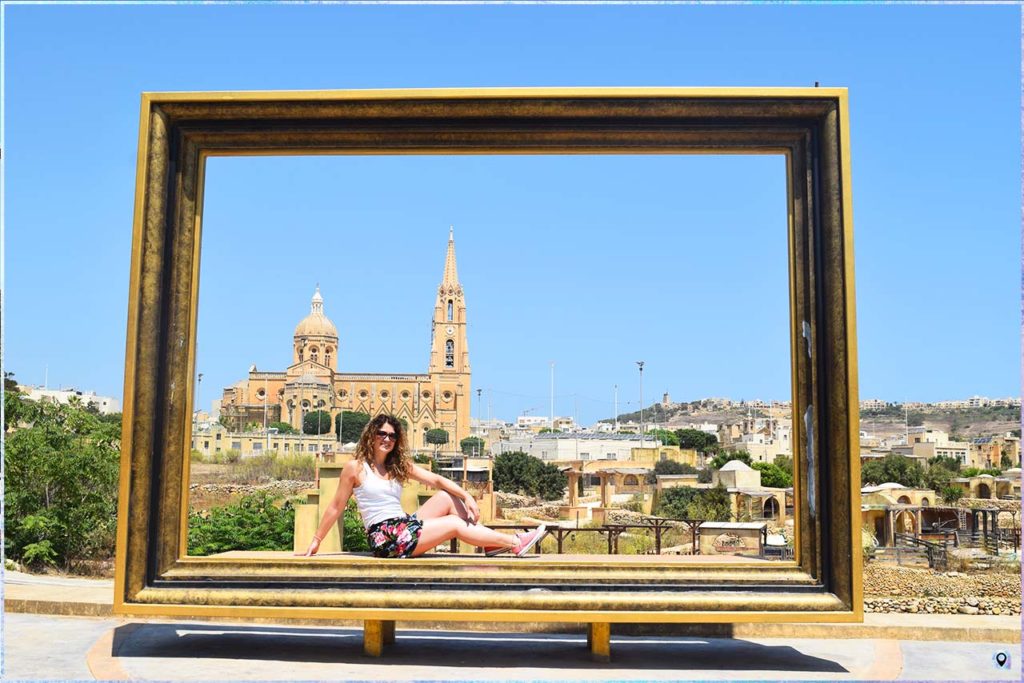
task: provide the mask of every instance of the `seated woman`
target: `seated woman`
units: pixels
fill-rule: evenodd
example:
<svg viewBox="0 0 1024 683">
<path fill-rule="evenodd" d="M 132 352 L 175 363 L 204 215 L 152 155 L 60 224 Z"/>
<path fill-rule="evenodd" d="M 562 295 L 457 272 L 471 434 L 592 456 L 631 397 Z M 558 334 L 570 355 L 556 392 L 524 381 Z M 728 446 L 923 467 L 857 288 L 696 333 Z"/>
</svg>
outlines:
<svg viewBox="0 0 1024 683">
<path fill-rule="evenodd" d="M 410 461 L 405 435 L 400 422 L 392 416 L 381 414 L 369 421 L 363 431 L 356 449 L 355 458 L 342 469 L 336 494 L 326 510 L 305 554 L 311 556 L 317 552 L 321 542 L 343 512 L 351 495 L 355 496 L 373 554 L 378 557 L 416 557 L 453 538 L 484 548 L 488 555 L 510 552 L 518 556 L 526 554 L 546 533 L 543 524 L 534 531 L 512 535 L 501 533 L 479 524 L 480 511 L 472 495 L 450 480 L 419 467 Z M 440 490 L 410 516 L 399 506 L 402 486 L 408 478 Z"/>
</svg>

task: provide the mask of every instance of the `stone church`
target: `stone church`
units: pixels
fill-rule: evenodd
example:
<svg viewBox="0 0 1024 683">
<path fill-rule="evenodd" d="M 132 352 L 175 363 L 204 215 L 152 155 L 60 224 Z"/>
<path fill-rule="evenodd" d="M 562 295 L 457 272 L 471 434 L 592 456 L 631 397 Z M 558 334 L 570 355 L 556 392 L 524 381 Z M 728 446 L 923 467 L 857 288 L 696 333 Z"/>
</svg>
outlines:
<svg viewBox="0 0 1024 683">
<path fill-rule="evenodd" d="M 330 413 L 333 427 L 337 414 L 344 410 L 370 414 L 389 413 L 405 420 L 409 427 L 409 445 L 416 449 L 427 448 L 426 431 L 435 428 L 445 429 L 450 437 L 445 451 L 457 450 L 459 442 L 470 434 L 470 367 L 467 341 L 464 293 L 458 279 L 453 232 L 450 232 L 443 275 L 434 304 L 429 364 L 425 374 L 407 374 L 339 372 L 339 338 L 337 329 L 325 313 L 324 300 L 317 288 L 312 298 L 310 313 L 297 324 L 293 337 L 291 365 L 283 371 L 259 371 L 252 367 L 247 378 L 224 390 L 221 402 L 221 412 L 238 431 L 255 422 L 260 428 L 266 422 L 284 421 L 300 431 L 304 415 L 318 409 Z"/>
</svg>

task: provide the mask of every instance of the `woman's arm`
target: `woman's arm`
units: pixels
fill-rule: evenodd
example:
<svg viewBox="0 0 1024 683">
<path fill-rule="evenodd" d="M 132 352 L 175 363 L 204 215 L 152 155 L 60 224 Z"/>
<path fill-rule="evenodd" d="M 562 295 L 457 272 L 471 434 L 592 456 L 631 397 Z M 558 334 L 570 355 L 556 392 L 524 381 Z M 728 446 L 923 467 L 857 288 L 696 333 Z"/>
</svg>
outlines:
<svg viewBox="0 0 1024 683">
<path fill-rule="evenodd" d="M 457 500 L 462 500 L 465 506 L 471 522 L 476 523 L 480 520 L 480 513 L 478 505 L 472 495 L 454 482 L 442 476 L 413 464 L 408 477 L 430 487 L 444 491 L 448 493 Z"/>
<path fill-rule="evenodd" d="M 355 460 L 349 462 L 344 466 L 340 475 L 338 487 L 334 497 L 326 509 L 318 527 L 304 555 L 310 556 L 316 553 L 323 539 L 335 524 L 345 509 L 352 493 L 352 489 L 356 485 L 359 468 Z"/>
</svg>

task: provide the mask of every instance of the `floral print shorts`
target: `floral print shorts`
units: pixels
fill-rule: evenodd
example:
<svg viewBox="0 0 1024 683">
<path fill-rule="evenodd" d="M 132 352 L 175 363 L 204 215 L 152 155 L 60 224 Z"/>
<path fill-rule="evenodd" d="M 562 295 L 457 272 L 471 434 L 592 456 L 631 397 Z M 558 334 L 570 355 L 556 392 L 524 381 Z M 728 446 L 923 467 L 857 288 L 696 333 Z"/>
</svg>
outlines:
<svg viewBox="0 0 1024 683">
<path fill-rule="evenodd" d="M 416 548 L 423 524 L 414 514 L 403 517 L 387 519 L 372 525 L 367 530 L 367 537 L 374 556 L 381 558 L 409 558 Z"/>
</svg>

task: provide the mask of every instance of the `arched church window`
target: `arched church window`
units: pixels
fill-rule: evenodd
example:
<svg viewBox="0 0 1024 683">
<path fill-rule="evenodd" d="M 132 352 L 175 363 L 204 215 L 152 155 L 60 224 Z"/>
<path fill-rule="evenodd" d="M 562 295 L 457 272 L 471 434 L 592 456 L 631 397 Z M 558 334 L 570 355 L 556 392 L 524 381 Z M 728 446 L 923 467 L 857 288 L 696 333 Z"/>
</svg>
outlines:
<svg viewBox="0 0 1024 683">
<path fill-rule="evenodd" d="M 454 368 L 454 344 L 453 340 L 446 340 L 445 349 L 445 366 L 450 368 Z"/>
<path fill-rule="evenodd" d="M 298 352 L 298 361 L 301 362 L 304 360 L 304 355 L 302 347 L 299 347 Z"/>
<path fill-rule="evenodd" d="M 447 305 L 447 321 L 451 322 L 453 319 L 453 300 L 449 299 Z"/>
<path fill-rule="evenodd" d="M 324 364 L 330 367 L 331 359 L 332 351 L 333 351 L 332 347 L 326 347 L 324 357 Z"/>
<path fill-rule="evenodd" d="M 311 360 L 314 362 L 318 362 L 318 347 L 314 347 L 316 346 L 310 348 L 311 354 Z"/>
</svg>

